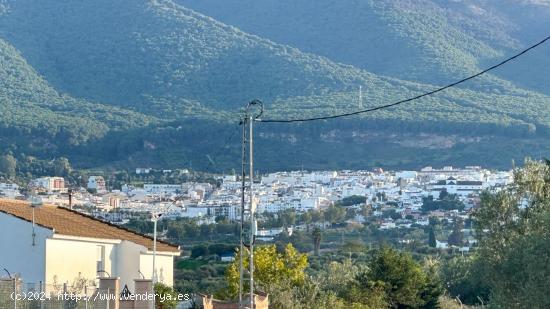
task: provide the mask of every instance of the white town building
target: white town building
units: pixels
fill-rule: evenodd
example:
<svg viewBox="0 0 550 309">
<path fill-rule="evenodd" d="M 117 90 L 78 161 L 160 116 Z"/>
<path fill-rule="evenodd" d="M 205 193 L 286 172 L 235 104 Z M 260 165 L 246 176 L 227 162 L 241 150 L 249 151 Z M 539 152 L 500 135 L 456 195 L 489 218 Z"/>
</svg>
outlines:
<svg viewBox="0 0 550 309">
<path fill-rule="evenodd" d="M 16 198 L 20 196 L 21 196 L 18 185 L 13 183 L 0 183 L 0 196 L 7 198 Z"/>
<path fill-rule="evenodd" d="M 99 193 L 101 192 L 105 192 L 106 190 L 106 183 L 103 177 L 101 176 L 91 176 L 88 178 L 87 189 L 94 190 Z"/>
<path fill-rule="evenodd" d="M 35 225 L 33 230 L 32 209 L 28 202 L 0 199 L 0 224 L 4 232 L 0 234 L 0 266 L 19 276 L 26 283 L 43 283 L 47 286 L 66 283 L 71 284 L 77 278 L 83 278 L 92 282 L 103 276 L 120 277 L 120 287 L 128 286 L 131 292 L 134 288 L 134 279 L 141 279 L 142 275 L 150 280 L 153 276 L 153 240 L 149 237 L 121 228 L 69 209 L 50 205 L 45 205 L 35 209 Z M 181 253 L 179 247 L 157 240 L 156 267 L 156 275 L 157 281 L 173 286 L 173 258 Z"/>
<path fill-rule="evenodd" d="M 44 190 L 48 192 L 64 192 L 66 191 L 64 178 L 60 177 L 43 177 L 32 180 L 29 185 L 32 188 L 38 189 L 40 190 Z"/>
<path fill-rule="evenodd" d="M 147 194 L 160 195 L 171 195 L 181 193 L 183 187 L 179 184 L 144 184 L 144 188 L 143 188 Z"/>
<path fill-rule="evenodd" d="M 445 190 L 450 194 L 456 194 L 460 196 L 467 196 L 471 194 L 479 194 L 483 189 L 483 181 L 467 180 L 458 180 L 454 177 L 450 177 L 445 180 L 441 180 L 431 186 L 432 195 L 435 197 L 438 197 L 440 191 Z"/>
</svg>

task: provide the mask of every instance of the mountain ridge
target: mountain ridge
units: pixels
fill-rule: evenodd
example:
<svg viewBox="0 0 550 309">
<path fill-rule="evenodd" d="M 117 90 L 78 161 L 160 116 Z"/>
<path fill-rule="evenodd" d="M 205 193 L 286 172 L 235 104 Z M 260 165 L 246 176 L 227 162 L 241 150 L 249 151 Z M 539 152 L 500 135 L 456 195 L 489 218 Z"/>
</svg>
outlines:
<svg viewBox="0 0 550 309">
<path fill-rule="evenodd" d="M 7 121 L 5 132 L 16 128 L 16 139 L 0 133 L 7 146 L 2 150 L 47 157 L 65 155 L 84 167 L 146 165 L 176 167 L 195 161 L 196 168 L 212 168 L 212 162 L 225 168 L 238 167 L 238 138 L 226 145 L 225 131 L 234 131 L 242 104 L 256 97 L 265 102 L 265 117 L 285 119 L 315 115 L 328 115 L 381 105 L 434 89 L 433 85 L 379 75 L 314 54 L 306 53 L 295 47 L 275 43 L 268 38 L 253 35 L 170 1 L 54 1 L 6 0 L 0 23 L 0 35 L 16 48 L 27 70 L 35 72 L 27 87 L 45 88 L 50 95 L 37 99 L 33 106 L 20 105 L 27 100 L 24 93 L 0 101 L 4 106 L 20 113 L 25 121 Z M 260 124 L 260 154 L 269 160 L 261 162 L 266 166 L 281 168 L 296 166 L 292 161 L 302 151 L 312 166 L 321 166 L 322 155 L 349 159 L 355 166 L 377 164 L 378 160 L 370 155 L 361 160 L 350 156 L 360 153 L 359 145 L 375 145 L 394 150 L 386 156 L 389 163 L 410 162 L 407 157 L 393 160 L 398 148 L 419 156 L 419 162 L 435 159 L 426 149 L 410 150 L 379 136 L 402 134 L 421 139 L 423 134 L 462 135 L 468 137 L 453 145 L 456 155 L 448 157 L 441 150 L 443 160 L 468 161 L 460 156 L 484 157 L 486 148 L 477 141 L 493 143 L 491 139 L 513 144 L 524 139 L 529 146 L 550 133 L 550 97 L 518 87 L 493 75 L 465 87 L 458 88 L 395 108 L 338 121 L 285 127 Z M 34 131 L 24 130 L 38 124 L 49 124 L 48 132 L 37 143 Z M 509 144 L 495 162 L 509 161 Z M 20 84 L 5 83 L 5 89 L 25 89 Z M 363 86 L 363 103 L 358 101 L 358 86 Z M 7 82 L 14 73 L 10 72 L 0 72 Z M 306 155 L 308 148 L 318 150 L 318 154 Z M 333 132 L 343 140 L 327 139 Z M 340 160 L 331 160 L 342 166 L 350 166 Z M 293 139 L 304 142 L 284 145 Z M 358 136 L 371 136 L 366 140 L 357 140 Z M 0 50 L 0 54 L 9 54 L 8 50 Z M 35 147 L 41 143 L 52 147 Z"/>
<path fill-rule="evenodd" d="M 395 0 L 381 1 L 363 0 L 350 2 L 331 0 L 293 2 L 269 0 L 260 2 L 248 0 L 176 0 L 186 6 L 252 33 L 272 39 L 277 42 L 294 46 L 306 51 L 326 56 L 330 59 L 353 65 L 380 74 L 407 80 L 430 83 L 447 83 L 474 72 L 547 36 L 550 28 L 550 6 L 518 5 L 518 1 L 499 1 L 487 0 L 481 1 Z M 536 60 L 513 65 L 516 70 L 504 69 L 494 73 L 499 77 L 511 80 L 521 86 L 548 93 L 548 87 L 544 87 L 544 83 L 538 83 L 537 78 L 550 83 L 542 70 L 535 71 L 536 79 L 524 73 L 518 79 L 513 72 L 531 67 L 536 61 L 548 64 L 548 60 L 541 56 L 542 52 L 536 51 Z M 543 46 L 545 53 L 550 53 L 550 47 Z"/>
</svg>

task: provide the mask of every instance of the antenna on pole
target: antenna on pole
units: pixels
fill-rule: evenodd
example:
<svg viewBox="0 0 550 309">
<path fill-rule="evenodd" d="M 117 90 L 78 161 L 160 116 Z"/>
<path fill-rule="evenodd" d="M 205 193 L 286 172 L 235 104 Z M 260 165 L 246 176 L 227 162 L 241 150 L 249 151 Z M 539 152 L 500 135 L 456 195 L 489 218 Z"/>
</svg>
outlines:
<svg viewBox="0 0 550 309">
<path fill-rule="evenodd" d="M 256 230 L 255 208 L 255 204 L 253 186 L 254 177 L 253 154 L 253 123 L 260 118 L 263 112 L 263 103 L 256 99 L 247 104 L 244 116 L 240 123 L 243 127 L 242 140 L 242 162 L 241 185 L 241 213 L 240 236 L 240 254 L 239 308 L 245 308 L 243 303 L 244 283 L 245 280 L 244 275 L 245 271 L 243 262 L 245 242 L 245 219 L 249 221 L 248 235 L 249 241 L 248 245 L 249 267 L 248 271 L 249 277 L 249 286 L 250 290 L 249 295 L 250 299 L 249 308 L 254 308 L 254 246 Z M 248 187 L 249 199 L 248 208 L 245 202 L 246 180 L 246 174 L 247 164 L 249 171 L 249 182 Z M 256 106 L 260 107 L 258 113 L 253 113 L 252 108 Z M 248 141 L 248 162 L 246 161 L 247 157 L 246 145 Z M 248 124 L 248 137 L 247 132 L 246 124 Z"/>
</svg>

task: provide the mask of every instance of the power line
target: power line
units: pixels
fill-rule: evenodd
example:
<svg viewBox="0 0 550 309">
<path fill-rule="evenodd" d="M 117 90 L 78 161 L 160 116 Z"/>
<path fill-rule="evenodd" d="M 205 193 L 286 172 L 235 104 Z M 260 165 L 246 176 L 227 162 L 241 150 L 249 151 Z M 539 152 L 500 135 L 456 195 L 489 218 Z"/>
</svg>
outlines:
<svg viewBox="0 0 550 309">
<path fill-rule="evenodd" d="M 351 116 L 388 108 L 435 94 L 442 91 L 456 86 L 472 79 L 476 78 L 505 64 L 519 57 L 543 44 L 550 39 L 550 35 L 543 39 L 543 40 L 506 59 L 497 64 L 490 67 L 478 73 L 465 78 L 434 90 L 409 98 L 392 103 L 358 111 L 333 115 L 298 119 L 268 119 L 264 120 L 258 119 L 257 121 L 268 123 L 280 123 L 303 122 L 332 119 Z"/>
<path fill-rule="evenodd" d="M 219 167 L 217 165 L 216 160 L 219 155 L 224 151 L 228 151 L 226 149 L 233 140 L 238 134 L 237 133 L 239 132 L 240 124 L 237 124 L 232 128 L 237 130 L 229 130 L 229 133 L 225 141 L 218 150 L 214 152 L 212 156 L 208 155 L 207 154 L 208 164 L 206 168 L 207 169 L 211 167 L 215 169 L 217 171 Z"/>
</svg>

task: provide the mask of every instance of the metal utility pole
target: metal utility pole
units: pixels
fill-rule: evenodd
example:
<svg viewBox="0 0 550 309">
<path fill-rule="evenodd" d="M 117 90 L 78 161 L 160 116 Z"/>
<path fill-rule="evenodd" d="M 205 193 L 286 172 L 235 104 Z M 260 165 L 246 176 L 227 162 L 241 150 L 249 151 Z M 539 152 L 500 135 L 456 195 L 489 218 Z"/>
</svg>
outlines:
<svg viewBox="0 0 550 309">
<path fill-rule="evenodd" d="M 245 217 L 247 214 L 250 225 L 248 230 L 249 236 L 249 242 L 248 246 L 249 252 L 249 293 L 250 299 L 249 308 L 254 308 L 254 247 L 256 228 L 255 209 L 253 183 L 254 179 L 253 150 L 253 123 L 262 115 L 263 109 L 262 101 L 254 100 L 247 104 L 244 117 L 241 122 L 243 126 L 242 141 L 242 168 L 241 179 L 242 183 L 241 192 L 241 216 L 240 239 L 240 271 L 239 294 L 239 308 L 245 308 L 243 303 L 244 281 L 244 266 L 243 262 L 244 254 L 244 241 L 245 237 L 244 232 Z M 245 204 L 246 176 L 246 148 L 247 140 L 249 148 L 248 157 L 249 179 L 249 204 L 247 209 Z M 259 108 L 258 113 L 253 115 L 251 109 L 256 104 Z M 246 132 L 247 131 L 246 124 L 248 124 L 248 139 Z"/>
<path fill-rule="evenodd" d="M 253 162 L 253 125 L 254 119 L 250 114 L 249 117 L 249 177 L 250 181 L 249 190 L 250 213 L 249 211 L 250 221 L 249 241 L 250 247 L 249 267 L 250 277 L 250 308 L 253 309 L 254 307 L 254 275 L 253 277 L 254 269 L 254 248 L 255 226 L 255 215 L 254 202 L 253 181 L 254 177 Z"/>
<path fill-rule="evenodd" d="M 246 170 L 245 166 L 246 164 L 246 127 L 245 125 L 247 120 L 245 116 L 241 122 L 242 128 L 242 161 L 241 184 L 241 204 L 240 227 L 240 242 L 239 255 L 240 261 L 239 276 L 240 274 L 239 283 L 239 309 L 243 308 L 243 293 L 244 271 L 244 264 L 243 260 L 244 256 L 244 224 L 245 202 L 245 190 L 246 182 L 245 184 Z"/>
</svg>

